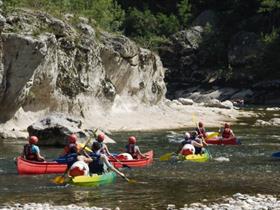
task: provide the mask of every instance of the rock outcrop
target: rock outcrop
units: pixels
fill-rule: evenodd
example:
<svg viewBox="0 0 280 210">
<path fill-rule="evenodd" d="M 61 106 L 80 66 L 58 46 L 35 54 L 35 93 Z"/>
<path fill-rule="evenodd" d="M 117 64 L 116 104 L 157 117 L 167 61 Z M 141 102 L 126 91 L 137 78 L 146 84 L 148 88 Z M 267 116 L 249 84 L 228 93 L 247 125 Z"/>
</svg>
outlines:
<svg viewBox="0 0 280 210">
<path fill-rule="evenodd" d="M 125 103 L 138 104 L 156 104 L 164 99 L 166 91 L 164 80 L 164 69 L 158 56 L 149 50 L 140 48 L 133 42 L 124 36 L 114 35 L 104 32 L 97 32 L 82 19 L 78 23 L 69 17 L 69 22 L 57 19 L 45 13 L 26 10 L 17 10 L 0 17 L 0 60 L 0 122 L 5 123 L 13 118 L 21 108 L 24 112 L 47 114 L 51 112 L 57 112 L 68 113 L 83 118 L 93 119 L 94 112 L 110 110 L 116 99 Z M 27 126 L 33 122 L 26 122 Z"/>
</svg>

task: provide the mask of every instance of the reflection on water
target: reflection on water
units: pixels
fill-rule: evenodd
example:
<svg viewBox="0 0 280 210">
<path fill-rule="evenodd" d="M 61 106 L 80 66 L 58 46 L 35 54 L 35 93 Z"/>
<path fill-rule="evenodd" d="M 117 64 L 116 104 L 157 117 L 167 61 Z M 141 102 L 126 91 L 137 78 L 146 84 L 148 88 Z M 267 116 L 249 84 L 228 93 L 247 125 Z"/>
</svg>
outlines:
<svg viewBox="0 0 280 210">
<path fill-rule="evenodd" d="M 203 163 L 195 163 L 187 162 L 174 164 L 169 162 L 160 162 L 159 157 L 165 153 L 176 150 L 181 136 L 184 132 L 163 132 L 135 133 L 139 140 L 138 143 L 142 151 L 147 151 L 153 147 L 155 155 L 154 163 L 150 167 L 139 169 L 126 169 L 125 172 L 128 176 L 141 182 L 137 184 L 130 184 L 118 177 L 115 184 L 94 188 L 70 186 L 64 187 L 53 185 L 50 180 L 56 175 L 24 176 L 17 176 L 16 169 L 13 158 L 21 153 L 23 142 L 17 142 L 17 144 L 12 144 L 7 141 L 0 143 L 0 203 L 8 203 L 15 202 L 19 203 L 34 202 L 47 202 L 65 205 L 72 203 L 85 206 L 96 206 L 113 208 L 118 206 L 122 209 L 149 209 L 153 208 L 161 209 L 166 208 L 167 204 L 172 203 L 179 207 L 185 204 L 200 201 L 204 199 L 210 201 L 225 195 L 231 195 L 238 192 L 255 194 L 259 193 L 279 195 L 280 183 L 279 161 L 272 160 L 270 157 L 273 152 L 280 150 L 280 136 L 276 128 L 251 128 L 249 129 L 244 126 L 234 127 L 235 134 L 241 138 L 242 146 L 210 146 L 209 149 L 214 159 L 209 162 Z M 119 144 L 109 145 L 110 151 L 118 151 L 126 144 L 126 138 L 132 133 L 117 133 L 112 136 Z M 55 158 L 60 154 L 62 149 L 42 148 L 42 153 L 50 159 Z"/>
</svg>

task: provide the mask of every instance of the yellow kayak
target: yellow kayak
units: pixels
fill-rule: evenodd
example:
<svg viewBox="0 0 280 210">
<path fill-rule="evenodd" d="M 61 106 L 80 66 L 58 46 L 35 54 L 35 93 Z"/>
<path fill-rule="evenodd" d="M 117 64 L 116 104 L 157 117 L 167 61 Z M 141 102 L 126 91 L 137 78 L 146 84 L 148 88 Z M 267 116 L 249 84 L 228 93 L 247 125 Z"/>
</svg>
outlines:
<svg viewBox="0 0 280 210">
<path fill-rule="evenodd" d="M 178 155 L 178 160 L 190 161 L 195 162 L 205 162 L 209 160 L 210 158 L 211 160 L 211 156 L 207 150 L 205 150 L 203 154 L 196 154 L 184 156 L 182 155 Z"/>
<path fill-rule="evenodd" d="M 71 179 L 69 183 L 75 185 L 82 186 L 86 186 L 90 187 L 103 185 L 112 183 L 115 179 L 116 177 L 116 173 L 112 172 L 110 172 L 100 175 L 95 174 L 91 176 L 77 176 Z"/>
</svg>

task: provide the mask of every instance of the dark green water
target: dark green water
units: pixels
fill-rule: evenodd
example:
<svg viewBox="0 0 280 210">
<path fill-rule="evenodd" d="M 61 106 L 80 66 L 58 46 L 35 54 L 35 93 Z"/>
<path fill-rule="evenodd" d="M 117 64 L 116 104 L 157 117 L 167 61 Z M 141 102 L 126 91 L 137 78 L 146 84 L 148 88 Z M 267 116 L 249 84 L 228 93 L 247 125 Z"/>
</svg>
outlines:
<svg viewBox="0 0 280 210">
<path fill-rule="evenodd" d="M 118 206 L 122 209 L 166 209 L 168 204 L 175 204 L 178 208 L 187 203 L 198 202 L 206 199 L 210 202 L 223 196 L 240 192 L 254 195 L 258 193 L 280 195 L 280 161 L 275 161 L 270 158 L 272 152 L 280 151 L 280 139 L 279 128 L 261 128 L 242 126 L 233 126 L 235 133 L 242 141 L 242 146 L 210 146 L 209 149 L 214 159 L 205 163 L 195 163 L 187 162 L 174 164 L 167 162 L 160 162 L 159 157 L 165 153 L 176 150 L 180 136 L 183 132 L 177 132 L 177 136 L 166 132 L 136 133 L 138 144 L 142 151 L 154 150 L 155 154 L 154 162 L 150 167 L 138 169 L 125 170 L 128 176 L 141 182 L 137 184 L 129 184 L 119 177 L 115 184 L 95 188 L 73 187 L 60 187 L 53 185 L 49 180 L 56 175 L 24 176 L 18 176 L 13 158 L 21 152 L 24 142 L 11 143 L 7 140 L 0 142 L 0 204 L 9 203 L 49 202 L 55 204 L 67 205 L 72 203 L 85 206 L 93 206 L 114 208 Z M 110 151 L 120 151 L 130 133 L 116 133 L 112 136 L 119 144 L 109 145 Z M 41 148 L 43 154 L 49 158 L 55 158 L 63 149 Z"/>
</svg>

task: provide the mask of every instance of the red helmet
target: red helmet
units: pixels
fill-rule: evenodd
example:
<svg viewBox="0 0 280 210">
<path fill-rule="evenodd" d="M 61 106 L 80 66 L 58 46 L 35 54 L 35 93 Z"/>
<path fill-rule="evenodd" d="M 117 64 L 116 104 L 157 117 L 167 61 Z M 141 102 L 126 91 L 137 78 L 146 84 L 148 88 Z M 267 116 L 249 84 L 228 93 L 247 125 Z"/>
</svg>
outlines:
<svg viewBox="0 0 280 210">
<path fill-rule="evenodd" d="M 136 137 L 132 136 L 131 135 L 128 139 L 129 144 L 136 144 Z"/>
<path fill-rule="evenodd" d="M 97 141 L 99 142 L 103 142 L 105 138 L 105 137 L 104 133 L 100 133 L 97 137 Z"/>
<path fill-rule="evenodd" d="M 224 126 L 224 128 L 230 128 L 230 124 L 229 123 L 225 123 Z"/>
<path fill-rule="evenodd" d="M 68 136 L 68 139 L 69 143 L 76 143 L 77 140 L 77 136 L 75 134 L 70 134 L 72 135 Z"/>
<path fill-rule="evenodd" d="M 37 144 L 38 140 L 39 139 L 35 136 L 30 136 L 29 139 L 29 143 L 32 144 Z"/>
<path fill-rule="evenodd" d="M 198 125 L 199 127 L 203 127 L 203 123 L 201 122 L 199 122 Z"/>
</svg>

